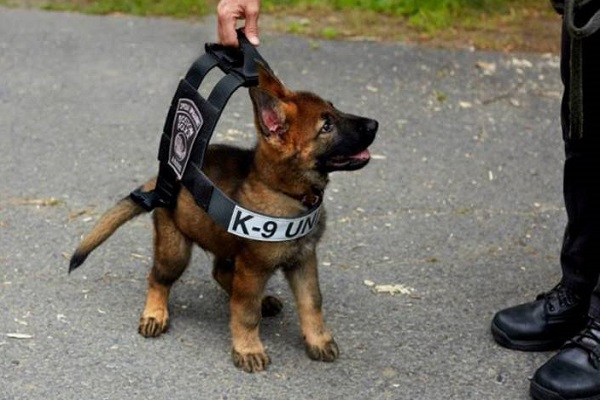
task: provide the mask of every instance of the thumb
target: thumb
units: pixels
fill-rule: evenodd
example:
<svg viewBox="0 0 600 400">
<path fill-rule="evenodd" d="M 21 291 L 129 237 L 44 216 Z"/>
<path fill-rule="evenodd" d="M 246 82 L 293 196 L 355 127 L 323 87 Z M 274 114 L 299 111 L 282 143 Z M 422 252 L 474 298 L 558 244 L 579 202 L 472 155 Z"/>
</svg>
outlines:
<svg viewBox="0 0 600 400">
<path fill-rule="evenodd" d="M 258 19 L 258 15 L 251 16 L 247 16 L 245 23 L 244 32 L 248 40 L 252 45 L 257 46 L 259 45 Z"/>
</svg>

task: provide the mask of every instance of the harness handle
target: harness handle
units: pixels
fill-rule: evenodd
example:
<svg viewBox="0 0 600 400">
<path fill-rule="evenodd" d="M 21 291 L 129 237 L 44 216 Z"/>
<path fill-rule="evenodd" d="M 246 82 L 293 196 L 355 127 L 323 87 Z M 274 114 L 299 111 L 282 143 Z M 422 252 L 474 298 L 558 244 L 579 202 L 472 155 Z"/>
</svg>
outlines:
<svg viewBox="0 0 600 400">
<path fill-rule="evenodd" d="M 240 47 L 236 48 L 213 43 L 205 43 L 205 49 L 206 53 L 212 55 L 218 62 L 219 68 L 226 74 L 231 72 L 236 74 L 243 79 L 245 87 L 250 87 L 258 85 L 258 72 L 256 62 L 260 62 L 264 65 L 268 65 L 257 50 L 255 46 L 251 44 L 241 29 L 236 30 Z"/>
</svg>

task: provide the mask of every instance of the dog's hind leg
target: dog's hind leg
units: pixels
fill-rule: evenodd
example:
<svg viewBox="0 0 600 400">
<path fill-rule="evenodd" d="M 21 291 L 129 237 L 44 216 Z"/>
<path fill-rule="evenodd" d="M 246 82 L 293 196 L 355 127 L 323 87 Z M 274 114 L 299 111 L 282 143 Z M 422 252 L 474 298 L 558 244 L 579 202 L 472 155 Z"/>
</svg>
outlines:
<svg viewBox="0 0 600 400">
<path fill-rule="evenodd" d="M 138 332 L 145 337 L 155 337 L 167 330 L 169 321 L 168 304 L 168 299 L 171 287 L 175 281 L 179 278 L 186 268 L 189 262 L 191 254 L 191 242 L 177 229 L 172 218 L 172 211 L 165 209 L 157 209 L 154 213 L 154 262 L 148 277 L 149 288 L 148 289 L 145 309 L 140 319 Z"/>
<path fill-rule="evenodd" d="M 313 252 L 312 256 L 308 257 L 304 265 L 300 265 L 285 269 L 284 272 L 292 290 L 296 301 L 302 331 L 304 336 L 307 354 L 312 359 L 322 361 L 331 362 L 338 358 L 339 352 L 338 347 L 331 334 L 325 325 L 322 310 L 322 298 L 318 282 L 317 261 L 316 255 Z"/>
<path fill-rule="evenodd" d="M 213 277 L 226 292 L 230 297 L 232 292 L 232 286 L 234 271 L 234 261 L 230 259 L 215 258 L 213 264 L 213 269 L 212 273 Z M 283 307 L 282 301 L 275 297 L 270 295 L 266 295 L 262 298 L 261 305 L 261 313 L 262 317 L 273 317 L 280 313 Z"/>
</svg>

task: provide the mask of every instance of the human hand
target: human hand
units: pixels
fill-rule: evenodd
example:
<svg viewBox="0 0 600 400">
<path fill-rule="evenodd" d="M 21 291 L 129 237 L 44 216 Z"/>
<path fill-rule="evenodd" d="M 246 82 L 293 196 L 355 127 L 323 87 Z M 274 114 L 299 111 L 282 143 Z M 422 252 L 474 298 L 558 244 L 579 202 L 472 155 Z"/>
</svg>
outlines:
<svg viewBox="0 0 600 400">
<path fill-rule="evenodd" d="M 259 46 L 258 27 L 258 19 L 260 10 L 261 0 L 220 0 L 217 7 L 218 25 L 217 31 L 218 35 L 218 41 L 221 45 L 239 47 L 236 30 L 237 21 L 241 19 L 245 20 L 244 32 L 249 42 L 255 46 Z"/>
</svg>

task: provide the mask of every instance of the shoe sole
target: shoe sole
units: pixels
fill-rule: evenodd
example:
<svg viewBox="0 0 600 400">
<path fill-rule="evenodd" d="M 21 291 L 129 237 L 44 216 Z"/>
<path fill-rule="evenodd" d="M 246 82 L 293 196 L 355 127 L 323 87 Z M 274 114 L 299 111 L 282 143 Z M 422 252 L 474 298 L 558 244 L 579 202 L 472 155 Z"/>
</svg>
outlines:
<svg viewBox="0 0 600 400">
<path fill-rule="evenodd" d="M 567 398 L 560 395 L 560 394 L 545 388 L 536 383 L 532 381 L 530 385 L 530 393 L 531 397 L 535 400 L 600 400 L 600 395 L 597 395 L 590 397 Z"/>
<path fill-rule="evenodd" d="M 501 346 L 512 350 L 516 350 L 534 352 L 551 351 L 560 349 L 561 347 L 569 338 L 565 338 L 560 340 L 551 340 L 539 341 L 541 340 L 534 341 L 516 340 L 512 339 L 492 321 L 491 328 L 492 335 L 495 341 Z"/>
</svg>

